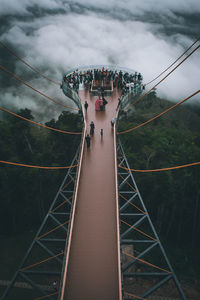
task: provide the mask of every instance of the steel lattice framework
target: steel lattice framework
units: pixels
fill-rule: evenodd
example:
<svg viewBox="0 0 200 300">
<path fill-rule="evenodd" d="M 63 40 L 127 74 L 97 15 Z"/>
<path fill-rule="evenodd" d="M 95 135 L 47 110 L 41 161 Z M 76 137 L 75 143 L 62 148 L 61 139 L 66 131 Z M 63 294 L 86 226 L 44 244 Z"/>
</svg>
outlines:
<svg viewBox="0 0 200 300">
<path fill-rule="evenodd" d="M 71 209 L 73 205 L 73 198 L 76 182 L 77 170 L 79 162 L 79 150 L 78 150 L 64 179 L 54 199 L 46 216 L 24 258 L 20 266 L 3 295 L 2 299 L 41 299 L 45 298 L 52 299 L 58 299 L 59 288 L 62 277 L 62 271 L 65 248 L 67 244 L 68 231 L 70 226 L 70 219 Z M 23 286 L 23 289 L 18 288 Z"/>
<path fill-rule="evenodd" d="M 118 168 L 118 182 L 120 225 L 122 268 L 123 287 L 129 285 L 128 289 L 124 288 L 123 295 L 124 299 L 146 299 L 158 289 L 166 285 L 171 281 L 175 284 L 179 296 L 182 300 L 186 300 L 183 292 L 153 225 L 138 189 L 131 171 Z M 2 299 L 11 299 L 23 297 L 37 299 L 58 299 L 60 282 L 62 281 L 62 273 L 64 254 L 67 243 L 67 234 L 70 227 L 70 221 L 71 209 L 73 205 L 73 198 L 76 182 L 77 167 L 73 166 L 79 164 L 79 149 L 56 195 L 44 220 L 25 256 L 20 266 L 6 290 Z M 117 146 L 117 153 L 118 165 L 130 169 L 128 162 L 120 141 Z M 22 280 L 24 289 L 16 288 Z"/>
<path fill-rule="evenodd" d="M 184 300 L 186 299 L 180 285 L 169 261 L 167 257 L 164 249 L 154 227 L 151 220 L 138 189 L 135 181 L 132 172 L 118 167 L 118 176 L 119 210 L 121 226 L 120 225 L 122 272 L 124 295 L 124 299 L 146 299 L 158 289 L 172 282 L 171 284 L 175 286 L 179 297 Z M 118 142 L 117 148 L 118 166 L 122 166 L 130 169 L 129 165 L 120 141 Z"/>
</svg>

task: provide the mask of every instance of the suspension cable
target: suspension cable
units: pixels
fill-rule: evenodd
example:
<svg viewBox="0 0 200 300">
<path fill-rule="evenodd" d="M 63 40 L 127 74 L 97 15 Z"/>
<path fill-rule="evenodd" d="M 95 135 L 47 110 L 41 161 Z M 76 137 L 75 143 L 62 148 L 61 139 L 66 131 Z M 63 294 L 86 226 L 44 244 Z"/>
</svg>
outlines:
<svg viewBox="0 0 200 300">
<path fill-rule="evenodd" d="M 131 228 L 132 228 L 143 235 L 148 237 L 153 240 L 157 242 L 157 240 L 149 235 L 140 230 L 136 227 L 135 227 L 132 225 L 131 225 L 125 221 L 121 219 L 120 220 L 121 222 L 125 224 Z"/>
<path fill-rule="evenodd" d="M 24 60 L 21 58 L 12 50 L 2 42 L 0 40 L 0 45 L 4 47 L 6 49 L 13 55 L 21 61 L 27 66 L 32 69 L 32 70 L 38 74 L 51 82 L 56 83 L 54 84 L 60 85 L 60 83 L 53 80 L 44 75 L 36 69 L 29 64 Z"/>
<path fill-rule="evenodd" d="M 167 71 L 169 69 L 182 57 L 183 57 L 184 54 L 188 52 L 186 51 L 189 51 L 200 39 L 200 37 L 197 37 L 199 38 L 183 52 L 172 64 L 163 71 L 156 77 L 144 85 L 146 86 L 153 82 L 154 81 Z"/>
<path fill-rule="evenodd" d="M 173 273 L 169 271 L 160 267 L 150 263 L 147 261 L 143 260 L 128 253 L 124 251 L 122 251 L 122 255 L 123 254 L 139 261 L 145 264 L 160 270 L 165 272 L 169 274 L 171 274 Z"/>
<path fill-rule="evenodd" d="M 139 211 L 145 215 L 147 213 L 145 212 L 137 206 L 131 202 L 129 202 L 131 201 L 125 198 L 127 197 L 125 197 L 121 194 L 119 192 L 120 197 L 126 201 L 128 203 L 134 207 Z"/>
<path fill-rule="evenodd" d="M 38 237 L 35 239 L 39 240 L 45 236 L 46 236 L 51 233 L 62 227 L 68 223 L 69 223 L 69 219 L 68 221 L 66 221 L 63 223 L 55 227 L 47 232 L 46 232 L 42 234 Z"/>
<path fill-rule="evenodd" d="M 164 171 L 173 170 L 182 168 L 187 167 L 198 165 L 200 164 L 200 162 L 196 162 L 192 163 L 178 166 L 171 167 L 158 169 L 145 170 L 142 170 L 130 169 L 119 165 L 117 166 L 128 171 L 139 172 L 145 173 L 149 172 L 153 172 Z"/>
<path fill-rule="evenodd" d="M 24 271 L 31 268 L 43 263 L 51 260 L 55 258 L 56 257 L 60 256 L 64 254 L 64 251 L 62 251 L 62 252 L 56 255 L 52 256 L 48 258 L 33 264 L 25 267 L 21 269 L 20 270 L 20 271 Z"/>
<path fill-rule="evenodd" d="M 126 184 L 136 193 L 137 192 L 135 188 L 127 181 L 126 180 Z M 120 174 L 119 175 L 124 181 L 125 178 Z"/>
<path fill-rule="evenodd" d="M 134 127 L 127 130 L 121 131 L 122 132 L 117 132 L 117 134 L 121 134 L 129 132 L 141 127 L 147 124 L 161 116 L 165 114 L 171 110 L 175 108 L 186 101 L 200 92 L 200 90 L 198 90 L 189 96 L 185 98 L 176 104 L 172 106 L 166 110 L 156 116 L 145 122 Z"/>
<path fill-rule="evenodd" d="M 38 123 L 30 119 L 28 119 L 15 113 L 8 110 L 4 108 L 0 107 L 0 110 L 8 113 L 15 116 L 16 117 L 20 118 L 31 123 L 35 124 L 44 128 L 48 128 L 47 129 L 62 133 L 67 134 L 77 134 L 79 135 L 83 133 L 81 132 L 71 132 L 58 129 L 44 125 L 45 124 Z"/>
<path fill-rule="evenodd" d="M 58 208 L 59 208 L 65 204 L 65 203 L 70 202 L 71 199 L 72 201 L 72 196 L 70 197 L 69 198 L 65 200 L 53 209 L 49 212 L 53 214 Z"/>
<path fill-rule="evenodd" d="M 143 298 L 139 296 L 137 296 L 131 293 L 125 292 L 124 293 L 125 295 L 130 296 L 134 298 L 141 299 L 142 300 L 146 300 L 146 298 Z"/>
<path fill-rule="evenodd" d="M 41 169 L 57 170 L 62 169 L 67 169 L 75 167 L 79 166 L 78 165 L 68 166 L 50 167 L 39 166 L 31 165 L 23 164 L 19 163 L 11 162 L 0 160 L 0 163 L 5 164 L 19 166 L 32 168 Z"/>
<path fill-rule="evenodd" d="M 191 52 L 189 53 L 191 54 L 189 54 L 177 65 L 164 77 L 155 85 L 149 90 L 144 94 L 139 97 L 136 101 L 131 104 L 134 105 L 139 101 L 142 99 L 152 91 L 156 87 L 163 81 L 173 72 L 184 62 L 197 50 L 199 49 L 200 45 L 199 45 Z"/>
<path fill-rule="evenodd" d="M 7 73 L 11 76 L 13 77 L 20 82 L 27 86 L 33 90 L 46 98 L 51 101 L 66 108 L 72 109 L 78 111 L 80 110 L 77 108 L 72 107 L 67 105 L 61 104 L 63 103 L 58 102 L 54 99 L 48 96 L 40 91 L 36 89 L 26 82 L 12 73 L 2 66 L 0 66 L 0 69 Z"/>
<path fill-rule="evenodd" d="M 51 296 L 57 295 L 58 293 L 59 292 L 55 292 L 50 294 L 49 294 L 45 296 L 42 296 L 38 298 L 33 299 L 35 300 L 39 300 L 47 298 Z"/>
</svg>

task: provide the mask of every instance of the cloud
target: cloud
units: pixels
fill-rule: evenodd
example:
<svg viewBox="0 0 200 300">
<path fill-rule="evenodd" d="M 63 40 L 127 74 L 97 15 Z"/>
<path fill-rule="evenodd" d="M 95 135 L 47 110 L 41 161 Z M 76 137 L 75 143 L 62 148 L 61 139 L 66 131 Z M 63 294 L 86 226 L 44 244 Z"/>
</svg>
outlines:
<svg viewBox="0 0 200 300">
<path fill-rule="evenodd" d="M 18 1 L 12 0 L 1 0 L 0 13 L 0 15 L 30 15 L 31 13 L 28 9 L 28 8 L 33 7 L 39 7 L 45 9 L 49 9 L 53 10 L 54 9 L 58 9 L 62 6 L 61 5 L 60 1 L 52 0 L 44 0 L 40 1 L 36 0 L 22 0 Z"/>
<path fill-rule="evenodd" d="M 95 8 L 99 10 L 100 9 L 110 10 L 111 8 L 116 10 L 120 9 L 121 10 L 131 11 L 134 14 L 141 14 L 146 11 L 151 12 L 155 11 L 156 12 L 161 11 L 166 13 L 166 9 L 168 12 L 169 10 L 174 11 L 183 12 L 196 12 L 200 10 L 200 4 L 198 0 L 189 0 L 191 1 L 183 0 L 176 0 L 178 1 L 170 0 L 162 0 L 164 1 L 156 0 L 144 0 L 140 1 L 124 0 L 125 1 L 117 0 L 111 0 L 109 1 L 105 0 L 97 1 L 89 0 L 85 0 L 84 2 L 84 6 L 90 8 L 94 7 Z M 82 0 L 77 0 L 75 1 L 63 1 L 63 3 L 76 3 L 82 6 L 83 2 Z"/>
<path fill-rule="evenodd" d="M 145 83 L 149 81 L 160 73 L 180 55 L 194 40 L 190 34 L 191 27 L 187 23 L 185 18 L 181 16 L 176 16 L 175 11 L 186 11 L 189 4 L 183 0 L 180 8 L 172 0 L 160 2 L 151 0 L 139 2 L 131 1 L 92 1 L 88 0 L 84 1 L 84 9 L 81 10 L 82 1 L 64 1 L 48 0 L 40 2 L 34 0 L 15 2 L 8 0 L 2 2 L 1 11 L 8 12 L 16 16 L 20 14 L 28 14 L 25 18 L 11 18 L 8 27 L 1 36 L 1 40 L 5 42 L 28 62 L 47 76 L 60 82 L 64 73 L 71 68 L 84 65 L 99 64 L 113 64 L 131 68 L 143 74 Z M 198 67 L 198 54 L 196 53 L 157 88 L 158 95 L 178 101 L 199 88 L 198 78 L 200 77 L 200 71 Z M 20 107 L 20 98 L 22 106 L 26 105 L 35 111 L 39 110 L 47 115 L 46 104 L 49 111 L 49 116 L 55 116 L 51 104 L 40 101 L 40 97 L 26 87 L 13 84 L 13 79 L 10 86 L 2 87 L 2 92 L 5 96 L 7 103 L 13 103 Z M 66 101 L 65 97 L 57 87 L 36 75 L 19 61 L 14 60 L 12 69 L 21 77 L 49 95 L 58 98 L 62 101 Z M 31 17 L 29 7 L 37 4 L 41 9 L 50 9 L 53 13 L 45 12 L 39 17 L 32 12 Z M 11 55 L 4 49 L 0 50 L 7 58 L 2 62 L 6 68 Z M 144 15 L 151 11 L 153 7 L 154 12 L 149 14 L 149 20 L 143 21 Z M 199 1 L 193 1 L 193 9 L 199 10 Z M 163 12 L 163 15 L 156 15 L 156 11 Z M 59 9 L 64 9 L 67 13 L 61 13 Z M 100 13 L 106 10 L 106 14 Z M 124 18 L 127 12 L 128 18 Z M 132 18 L 134 14 L 138 18 Z"/>
</svg>

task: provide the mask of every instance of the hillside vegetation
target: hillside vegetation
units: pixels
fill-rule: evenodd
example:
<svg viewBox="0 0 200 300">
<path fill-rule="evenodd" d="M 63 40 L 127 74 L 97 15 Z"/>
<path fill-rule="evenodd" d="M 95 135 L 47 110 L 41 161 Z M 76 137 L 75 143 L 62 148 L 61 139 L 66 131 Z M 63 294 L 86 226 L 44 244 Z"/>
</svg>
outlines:
<svg viewBox="0 0 200 300">
<path fill-rule="evenodd" d="M 200 282 L 200 260 L 199 256 L 200 246 L 200 165 L 184 168 L 178 170 L 149 173 L 133 173 L 146 206 L 171 262 L 179 276 L 187 277 Z M 177 108 L 147 125 L 128 133 L 119 136 L 123 145 L 131 168 L 138 169 L 150 169 L 170 167 L 200 161 L 200 106 L 191 104 L 181 106 Z M 66 170 L 42 170 L 11 166 L 1 164 L 0 173 L 0 187 L 1 191 L 0 208 L 0 236 L 4 239 L 39 227 L 64 177 Z M 49 130 L 43 129 L 14 117 L 10 116 L 0 122 L 0 156 L 1 160 L 46 166 L 58 166 L 69 165 L 80 143 L 81 136 L 61 134 Z M 150 95 L 135 106 L 135 110 L 131 112 L 121 112 L 118 124 L 118 131 L 133 127 L 149 119 L 173 105 L 171 102 Z M 46 125 L 69 131 L 81 131 L 83 123 L 81 115 L 63 112 L 56 121 L 51 119 Z M 17 112 L 27 118 L 33 119 L 31 111 L 26 108 Z"/>
<path fill-rule="evenodd" d="M 0 235 L 4 237 L 29 230 L 35 226 L 40 224 L 44 217 L 50 204 L 53 200 L 58 189 L 66 173 L 66 169 L 62 170 L 47 170 L 27 168 L 16 166 L 12 166 L 0 164 L 0 188 L 1 192 L 0 207 Z M 0 158 L 1 160 L 41 166 L 66 166 L 70 165 L 80 143 L 81 135 L 77 135 L 63 134 L 39 127 L 28 122 L 12 116 L 8 116 L 6 120 L 0 122 Z M 72 114 L 63 110 L 57 121 L 52 120 L 45 124 L 49 126 L 68 131 L 82 132 L 82 117 L 77 114 Z M 29 119 L 34 119 L 29 109 L 23 109 L 17 113 Z"/>
<path fill-rule="evenodd" d="M 158 172 L 143 173 L 133 172 L 135 179 L 156 229 L 162 240 L 173 264 L 181 275 L 188 276 L 200 280 L 200 261 L 198 253 L 200 249 L 200 165 L 174 170 Z M 142 127 L 127 133 L 118 136 L 122 143 L 129 162 L 130 168 L 139 169 L 156 169 L 177 166 L 200 161 L 200 105 L 181 105 L 163 116 Z M 118 132 L 134 127 L 150 119 L 175 104 L 166 100 L 157 98 L 155 94 L 151 94 L 136 104 L 134 110 L 126 112 L 121 112 L 118 124 Z"/>
</svg>

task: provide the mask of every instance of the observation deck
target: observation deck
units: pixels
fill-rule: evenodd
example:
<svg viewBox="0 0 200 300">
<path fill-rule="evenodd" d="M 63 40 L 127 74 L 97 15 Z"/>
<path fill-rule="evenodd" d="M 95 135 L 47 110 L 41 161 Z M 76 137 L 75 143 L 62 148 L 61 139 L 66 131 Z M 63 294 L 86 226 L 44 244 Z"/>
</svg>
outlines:
<svg viewBox="0 0 200 300">
<path fill-rule="evenodd" d="M 113 77 L 108 78 L 108 74 L 101 78 L 98 77 L 98 66 L 91 68 L 87 67 L 80 70 L 73 70 L 67 73 L 69 77 L 71 73 L 76 78 L 87 72 L 85 83 L 81 82 L 82 89 L 79 84 L 79 95 L 84 115 L 85 129 L 83 137 L 83 143 L 85 136 L 90 130 L 90 124 L 92 120 L 95 125 L 94 135 L 91 138 L 91 145 L 89 149 L 82 147 L 80 173 L 72 216 L 66 260 L 63 276 L 61 299 L 66 300 L 80 300 L 84 299 L 91 300 L 122 300 L 121 282 L 120 245 L 118 195 L 117 168 L 116 157 L 116 143 L 115 126 L 111 127 L 111 119 L 117 117 L 117 111 L 118 100 L 121 96 L 120 88 L 118 90 L 118 80 L 116 76 L 116 69 L 110 69 Z M 107 103 L 104 111 L 95 111 L 95 104 L 96 98 L 106 97 Z M 84 103 L 86 100 L 89 104 L 87 112 L 84 109 Z M 100 135 L 100 129 L 103 129 L 103 136 Z M 131 72 L 135 75 L 135 70 Z M 88 81 L 87 77 L 92 77 Z"/>
</svg>

